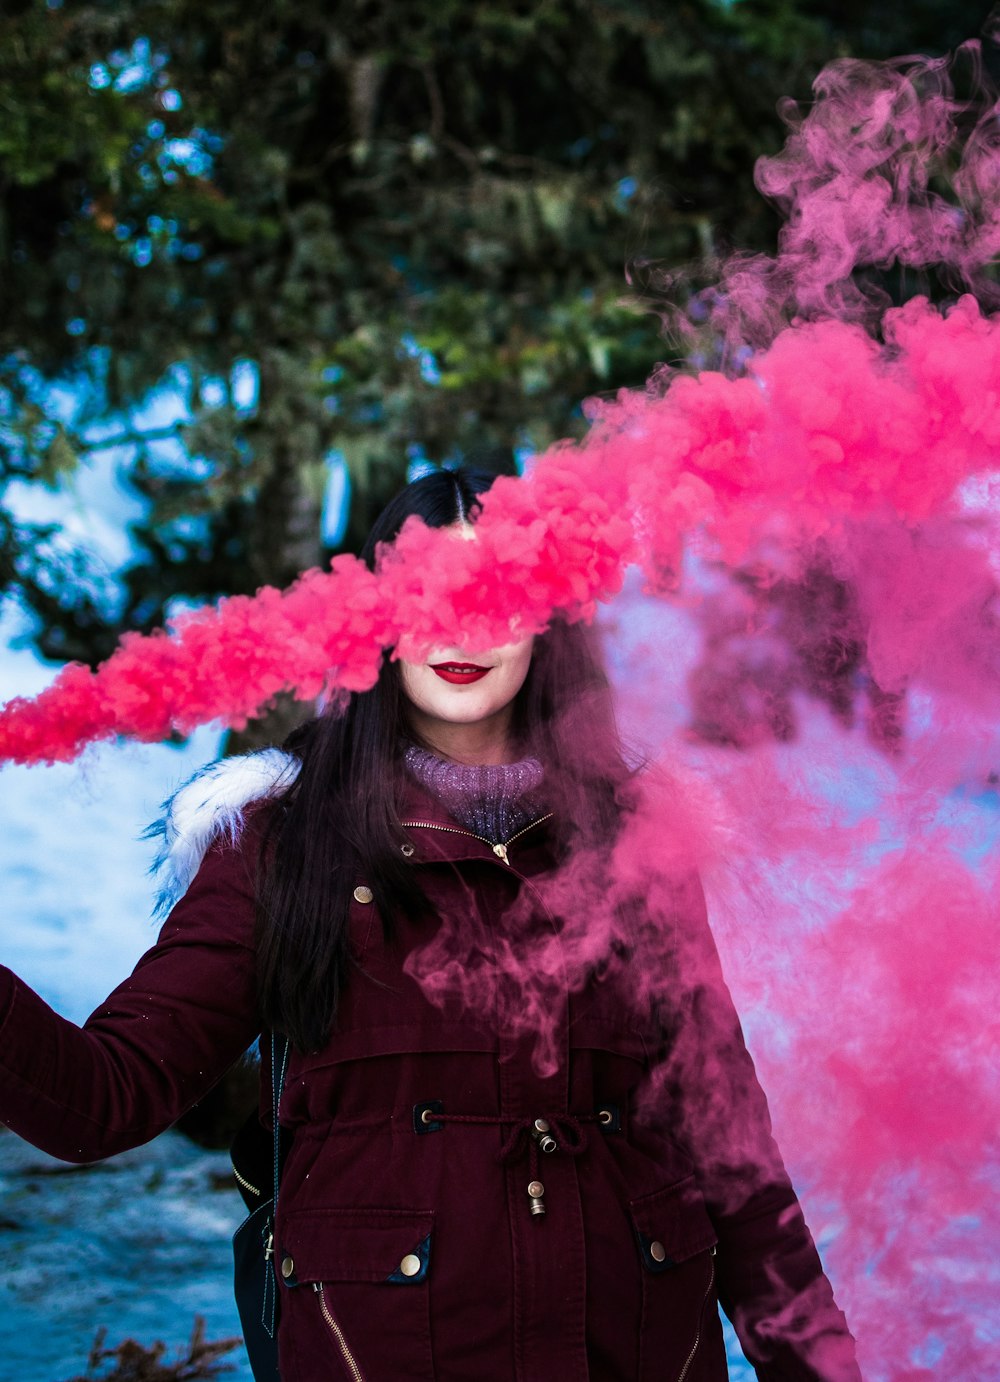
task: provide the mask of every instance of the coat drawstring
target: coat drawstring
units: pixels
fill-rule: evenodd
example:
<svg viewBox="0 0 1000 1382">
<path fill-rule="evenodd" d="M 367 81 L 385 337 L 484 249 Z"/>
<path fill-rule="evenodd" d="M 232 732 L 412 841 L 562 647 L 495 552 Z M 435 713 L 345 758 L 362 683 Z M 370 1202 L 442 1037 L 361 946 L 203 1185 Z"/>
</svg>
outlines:
<svg viewBox="0 0 1000 1382">
<path fill-rule="evenodd" d="M 496 1158 L 502 1164 L 512 1163 L 527 1152 L 529 1173 L 528 1192 L 532 1216 L 545 1215 L 544 1186 L 539 1177 L 539 1155 L 560 1151 L 571 1157 L 580 1156 L 587 1148 L 587 1135 L 582 1123 L 600 1121 L 600 1114 L 578 1115 L 561 1114 L 522 1118 L 514 1123 Z M 436 1110 L 427 1118 L 437 1124 L 469 1124 L 506 1126 L 511 1120 L 494 1116 L 454 1114 Z"/>
</svg>

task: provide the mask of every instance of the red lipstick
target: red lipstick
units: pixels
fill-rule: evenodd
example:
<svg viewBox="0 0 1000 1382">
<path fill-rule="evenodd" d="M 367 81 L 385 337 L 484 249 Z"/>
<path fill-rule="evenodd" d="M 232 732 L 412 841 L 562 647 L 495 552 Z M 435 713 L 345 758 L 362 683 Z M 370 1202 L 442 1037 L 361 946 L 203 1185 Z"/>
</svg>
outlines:
<svg viewBox="0 0 1000 1382">
<path fill-rule="evenodd" d="M 465 663 L 448 662 L 443 664 L 431 665 L 431 669 L 440 677 L 448 683 L 461 685 L 481 680 L 492 668 Z"/>
</svg>

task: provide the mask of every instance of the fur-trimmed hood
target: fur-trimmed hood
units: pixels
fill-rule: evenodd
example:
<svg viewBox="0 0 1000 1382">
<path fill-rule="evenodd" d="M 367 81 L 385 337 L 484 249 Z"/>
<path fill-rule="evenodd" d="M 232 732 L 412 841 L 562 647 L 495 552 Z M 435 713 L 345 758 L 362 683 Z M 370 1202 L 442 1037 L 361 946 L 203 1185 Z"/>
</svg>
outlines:
<svg viewBox="0 0 1000 1382">
<path fill-rule="evenodd" d="M 255 802 L 278 796 L 295 782 L 301 766 L 298 758 L 274 747 L 249 754 L 222 759 L 201 768 L 163 803 L 163 814 L 144 831 L 144 838 L 159 839 L 159 847 L 151 869 L 159 884 L 154 913 L 163 917 L 187 890 L 212 842 L 221 836 L 235 843 L 241 832 L 247 807 Z"/>
</svg>

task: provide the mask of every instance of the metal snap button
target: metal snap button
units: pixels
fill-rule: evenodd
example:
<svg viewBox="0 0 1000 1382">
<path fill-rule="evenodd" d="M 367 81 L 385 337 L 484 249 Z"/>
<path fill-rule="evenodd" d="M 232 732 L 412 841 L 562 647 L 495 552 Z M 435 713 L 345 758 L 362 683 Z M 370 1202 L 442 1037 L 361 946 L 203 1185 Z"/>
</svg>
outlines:
<svg viewBox="0 0 1000 1382">
<path fill-rule="evenodd" d="M 421 1259 L 416 1254 L 407 1254 L 402 1260 L 400 1264 L 400 1272 L 407 1277 L 414 1277 L 421 1271 Z"/>
<path fill-rule="evenodd" d="M 359 885 L 354 889 L 353 896 L 358 903 L 367 904 L 373 902 L 373 892 L 367 885 Z"/>
<path fill-rule="evenodd" d="M 653 1241 L 649 1248 L 650 1256 L 658 1263 L 664 1262 L 666 1258 L 666 1253 L 664 1245 L 659 1241 Z"/>
<path fill-rule="evenodd" d="M 286 1256 L 281 1263 L 281 1273 L 283 1278 L 287 1280 L 294 1274 L 294 1261 L 290 1256 Z"/>
</svg>

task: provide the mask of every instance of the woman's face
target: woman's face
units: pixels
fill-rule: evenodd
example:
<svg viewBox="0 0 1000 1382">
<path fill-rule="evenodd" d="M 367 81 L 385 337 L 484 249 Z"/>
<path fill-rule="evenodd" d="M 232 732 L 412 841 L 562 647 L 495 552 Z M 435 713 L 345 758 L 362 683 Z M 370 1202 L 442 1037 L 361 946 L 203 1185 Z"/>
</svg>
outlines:
<svg viewBox="0 0 1000 1382">
<path fill-rule="evenodd" d="M 532 637 L 471 656 L 458 646 L 433 650 L 425 662 L 415 663 L 400 659 L 402 687 L 409 701 L 412 727 L 423 741 L 447 755 L 463 761 L 496 761 L 509 747 L 509 734 L 514 699 L 525 681 L 532 655 Z"/>
</svg>

